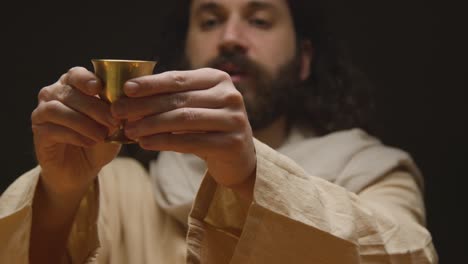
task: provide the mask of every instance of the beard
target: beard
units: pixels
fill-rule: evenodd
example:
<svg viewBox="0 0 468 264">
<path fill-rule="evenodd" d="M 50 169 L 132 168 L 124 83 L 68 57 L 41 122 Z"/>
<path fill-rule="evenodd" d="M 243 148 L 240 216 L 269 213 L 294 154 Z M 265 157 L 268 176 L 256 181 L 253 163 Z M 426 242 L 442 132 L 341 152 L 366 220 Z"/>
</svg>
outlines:
<svg viewBox="0 0 468 264">
<path fill-rule="evenodd" d="M 262 129 L 267 127 L 279 118 L 288 114 L 294 107 L 301 81 L 299 76 L 300 68 L 300 58 L 298 53 L 284 64 L 280 66 L 276 73 L 270 74 L 266 68 L 250 59 L 242 53 L 238 52 L 223 52 L 217 57 L 210 61 L 206 66 L 211 68 L 220 69 L 222 65 L 230 63 L 247 75 L 248 79 L 235 84 L 236 89 L 243 95 L 244 103 L 251 127 L 254 131 Z M 186 57 L 181 64 L 181 69 L 194 69 Z"/>
</svg>

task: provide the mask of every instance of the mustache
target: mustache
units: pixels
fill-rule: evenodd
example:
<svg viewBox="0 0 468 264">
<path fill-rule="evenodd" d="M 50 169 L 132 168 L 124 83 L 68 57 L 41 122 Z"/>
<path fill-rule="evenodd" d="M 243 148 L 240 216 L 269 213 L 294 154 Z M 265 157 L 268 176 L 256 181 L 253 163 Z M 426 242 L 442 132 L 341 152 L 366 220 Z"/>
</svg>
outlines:
<svg viewBox="0 0 468 264">
<path fill-rule="evenodd" d="M 208 63 L 208 67 L 219 69 L 224 65 L 229 64 L 235 65 L 234 66 L 239 69 L 243 72 L 251 74 L 255 76 L 260 73 L 264 72 L 263 68 L 257 63 L 250 59 L 242 53 L 236 52 L 238 53 L 222 53 Z"/>
</svg>

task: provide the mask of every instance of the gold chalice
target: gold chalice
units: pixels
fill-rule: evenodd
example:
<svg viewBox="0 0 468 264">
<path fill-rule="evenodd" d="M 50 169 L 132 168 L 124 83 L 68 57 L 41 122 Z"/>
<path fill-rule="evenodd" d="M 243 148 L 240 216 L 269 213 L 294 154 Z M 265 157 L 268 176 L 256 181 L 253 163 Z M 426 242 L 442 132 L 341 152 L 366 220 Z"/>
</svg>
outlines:
<svg viewBox="0 0 468 264">
<path fill-rule="evenodd" d="M 125 82 L 131 79 L 152 74 L 156 63 L 155 61 L 129 60 L 101 59 L 91 59 L 94 68 L 95 74 L 104 82 L 104 90 L 99 94 L 100 98 L 111 104 L 120 98 L 127 96 L 124 94 L 123 87 Z M 127 144 L 136 143 L 135 141 L 128 139 L 125 135 L 124 130 L 125 120 L 122 120 L 119 129 L 105 140 L 105 141 L 120 144 Z"/>
</svg>

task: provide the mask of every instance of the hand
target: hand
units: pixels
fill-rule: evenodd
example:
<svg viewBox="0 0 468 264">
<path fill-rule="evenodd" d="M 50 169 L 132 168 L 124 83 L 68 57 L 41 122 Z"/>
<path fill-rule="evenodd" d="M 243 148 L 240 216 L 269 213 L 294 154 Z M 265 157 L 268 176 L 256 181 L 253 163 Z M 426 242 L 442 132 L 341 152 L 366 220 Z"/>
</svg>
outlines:
<svg viewBox="0 0 468 264">
<path fill-rule="evenodd" d="M 111 161 L 118 153 L 120 145 L 104 143 L 104 139 L 108 134 L 110 130 L 116 130 L 117 124 L 110 112 L 110 106 L 96 96 L 102 88 L 100 81 L 95 75 L 84 68 L 75 67 L 71 69 L 55 83 L 42 89 L 38 96 L 38 105 L 31 115 L 35 149 L 37 159 L 41 168 L 41 181 L 47 191 L 60 195 L 69 195 L 74 194 L 83 195 L 102 167 Z"/>
<path fill-rule="evenodd" d="M 126 83 L 124 88 L 126 93 L 130 98 L 123 98 L 112 105 L 111 109 L 113 114 L 116 118 L 129 120 L 126 125 L 125 132 L 128 137 L 137 140 L 142 148 L 157 151 L 174 151 L 182 153 L 192 153 L 205 160 L 208 169 L 213 178 L 220 184 L 227 187 L 234 187 L 242 184 L 255 173 L 256 161 L 252 132 L 245 109 L 242 95 L 235 88 L 228 74 L 218 70 L 205 68 L 191 71 L 166 72 L 158 75 L 146 76 L 134 79 Z"/>
</svg>

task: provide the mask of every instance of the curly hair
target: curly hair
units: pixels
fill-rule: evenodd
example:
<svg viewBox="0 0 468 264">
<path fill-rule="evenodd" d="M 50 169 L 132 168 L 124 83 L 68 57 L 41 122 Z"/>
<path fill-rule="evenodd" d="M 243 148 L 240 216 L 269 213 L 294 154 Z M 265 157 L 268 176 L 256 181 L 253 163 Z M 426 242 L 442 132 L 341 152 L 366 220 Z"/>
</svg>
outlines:
<svg viewBox="0 0 468 264">
<path fill-rule="evenodd" d="M 307 40 L 312 44 L 314 55 L 309 78 L 303 82 L 297 93 L 291 96 L 293 101 L 287 114 L 290 122 L 312 126 L 316 132 L 322 135 L 336 131 L 358 127 L 369 132 L 373 131 L 372 122 L 372 115 L 374 107 L 371 85 L 365 75 L 352 64 L 349 54 L 345 48 L 332 32 L 325 4 L 318 0 L 287 0 L 293 19 L 298 43 Z M 152 59 L 158 60 L 157 72 L 177 69 L 184 55 L 186 36 L 188 28 L 190 7 L 191 0 L 178 0 L 172 2 L 161 21 L 162 28 L 156 35 L 156 42 L 154 46 L 154 53 L 158 55 Z"/>
</svg>

